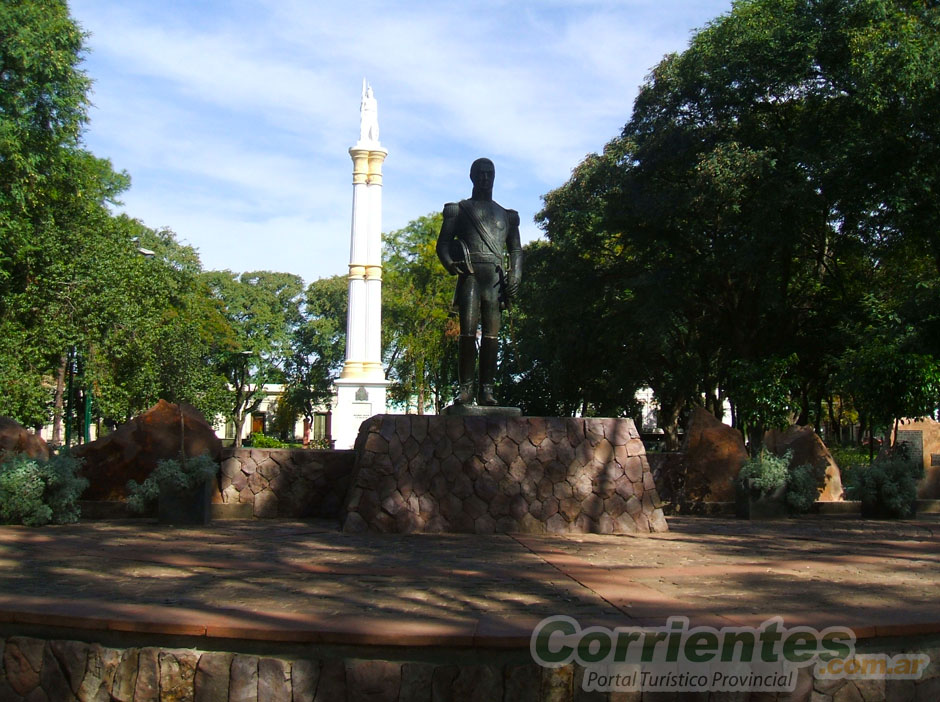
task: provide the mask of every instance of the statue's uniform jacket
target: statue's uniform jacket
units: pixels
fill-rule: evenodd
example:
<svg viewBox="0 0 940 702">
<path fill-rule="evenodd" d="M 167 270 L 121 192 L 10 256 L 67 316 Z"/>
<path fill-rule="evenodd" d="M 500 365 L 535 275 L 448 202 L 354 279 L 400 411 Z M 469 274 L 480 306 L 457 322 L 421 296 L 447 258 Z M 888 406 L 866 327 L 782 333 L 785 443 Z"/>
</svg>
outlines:
<svg viewBox="0 0 940 702">
<path fill-rule="evenodd" d="M 445 239 L 448 234 L 466 245 L 474 272 L 471 276 L 461 272 L 458 281 L 455 301 L 461 312 L 461 335 L 475 335 L 477 327 L 482 321 L 484 336 L 494 336 L 498 333 L 501 285 L 505 284 L 505 249 L 514 243 L 510 237 L 511 233 L 518 232 L 520 218 L 517 211 L 504 208 L 494 201 L 466 199 L 458 203 L 447 203 L 443 209 Z M 444 240 L 438 252 L 449 251 L 449 242 Z M 488 235 L 489 245 L 480 231 L 481 227 Z M 510 257 L 516 252 L 509 250 Z"/>
</svg>

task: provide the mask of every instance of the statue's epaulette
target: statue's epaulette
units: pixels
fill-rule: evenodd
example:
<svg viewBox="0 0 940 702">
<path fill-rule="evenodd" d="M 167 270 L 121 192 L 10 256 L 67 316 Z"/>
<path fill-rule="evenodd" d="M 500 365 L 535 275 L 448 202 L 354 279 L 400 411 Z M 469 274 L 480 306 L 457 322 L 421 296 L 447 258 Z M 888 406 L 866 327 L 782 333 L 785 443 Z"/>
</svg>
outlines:
<svg viewBox="0 0 940 702">
<path fill-rule="evenodd" d="M 509 218 L 510 226 L 520 226 L 520 215 L 516 210 L 506 209 Z"/>
<path fill-rule="evenodd" d="M 443 218 L 452 218 L 457 216 L 459 211 L 459 203 L 445 203 L 443 210 Z"/>
</svg>

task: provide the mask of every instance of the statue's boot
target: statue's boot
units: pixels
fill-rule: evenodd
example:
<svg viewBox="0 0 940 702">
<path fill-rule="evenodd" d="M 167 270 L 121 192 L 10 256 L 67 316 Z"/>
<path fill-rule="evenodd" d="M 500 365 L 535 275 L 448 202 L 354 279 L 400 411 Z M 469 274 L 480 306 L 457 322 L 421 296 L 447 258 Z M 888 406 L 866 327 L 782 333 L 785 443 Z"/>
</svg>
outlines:
<svg viewBox="0 0 940 702">
<path fill-rule="evenodd" d="M 458 372 L 459 392 L 453 404 L 472 404 L 474 399 L 474 379 L 477 353 L 475 336 L 460 335 L 458 345 Z"/>
<path fill-rule="evenodd" d="M 480 348 L 480 390 L 478 396 L 478 401 L 480 405 L 494 406 L 499 404 L 494 395 L 494 381 L 497 365 L 498 343 L 498 337 L 483 336 Z"/>
</svg>

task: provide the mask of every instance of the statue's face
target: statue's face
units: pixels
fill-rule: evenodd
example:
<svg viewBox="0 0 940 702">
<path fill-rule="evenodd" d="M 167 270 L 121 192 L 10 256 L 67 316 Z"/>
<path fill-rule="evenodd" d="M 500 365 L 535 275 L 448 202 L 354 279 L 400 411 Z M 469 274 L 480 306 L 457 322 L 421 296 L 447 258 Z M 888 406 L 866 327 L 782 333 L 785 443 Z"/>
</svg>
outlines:
<svg viewBox="0 0 940 702">
<path fill-rule="evenodd" d="M 493 185 L 495 178 L 495 168 L 491 162 L 483 160 L 474 163 L 470 173 L 471 180 L 475 187 L 489 191 L 492 191 Z"/>
</svg>

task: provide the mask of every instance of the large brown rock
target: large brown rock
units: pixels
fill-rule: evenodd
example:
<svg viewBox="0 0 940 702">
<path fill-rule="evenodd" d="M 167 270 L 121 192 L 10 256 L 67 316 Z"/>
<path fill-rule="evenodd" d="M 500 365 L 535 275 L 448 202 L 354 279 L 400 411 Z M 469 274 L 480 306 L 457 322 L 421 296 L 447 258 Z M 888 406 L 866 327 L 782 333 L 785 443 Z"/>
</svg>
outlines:
<svg viewBox="0 0 940 702">
<path fill-rule="evenodd" d="M 10 418 L 0 416 L 0 460 L 10 454 L 21 453 L 35 459 L 48 460 L 50 455 L 48 446 L 41 436 L 32 433 Z"/>
<path fill-rule="evenodd" d="M 74 454 L 85 461 L 81 472 L 89 481 L 89 486 L 83 494 L 82 500 L 121 500 L 126 498 L 126 482 L 131 479 L 141 483 L 156 468 L 158 460 L 179 458 L 182 447 L 187 457 L 196 457 L 206 452 L 218 462 L 221 454 L 221 442 L 202 414 L 195 408 L 185 403 L 179 405 L 160 400 L 158 404 L 105 437 L 74 449 Z"/>
<path fill-rule="evenodd" d="M 683 442 L 684 494 L 685 500 L 691 503 L 706 502 L 729 502 L 735 499 L 733 482 L 748 457 L 741 432 L 724 424 L 704 408 L 696 407 L 691 413 Z"/>
<path fill-rule="evenodd" d="M 764 448 L 777 456 L 783 456 L 788 450 L 792 452 L 790 467 L 810 464 L 824 473 L 823 482 L 819 485 L 820 493 L 816 500 L 826 502 L 843 500 L 843 492 L 840 470 L 828 449 L 812 427 L 793 425 L 783 431 L 776 429 L 767 430 L 763 438 Z"/>
<path fill-rule="evenodd" d="M 908 419 L 902 420 L 899 426 L 896 439 L 897 443 L 904 443 L 908 445 L 909 454 L 913 460 L 922 462 L 925 470 L 925 477 L 918 485 L 918 499 L 940 499 L 940 424 L 931 418 L 926 418 Z"/>
</svg>

